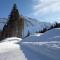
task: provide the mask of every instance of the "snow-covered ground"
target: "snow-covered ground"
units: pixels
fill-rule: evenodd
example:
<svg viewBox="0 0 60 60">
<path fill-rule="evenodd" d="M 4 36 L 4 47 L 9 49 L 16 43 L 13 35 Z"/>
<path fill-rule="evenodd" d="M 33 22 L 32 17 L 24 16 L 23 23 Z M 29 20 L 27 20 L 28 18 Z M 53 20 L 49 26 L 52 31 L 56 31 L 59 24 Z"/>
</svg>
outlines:
<svg viewBox="0 0 60 60">
<path fill-rule="evenodd" d="M 33 35 L 28 37 L 21 41 L 22 43 L 20 44 L 24 47 L 30 48 L 32 50 L 39 56 L 39 59 L 36 60 L 60 60 L 60 28 L 56 28 L 51 30 L 50 30 L 39 36 Z M 24 48 L 23 49 L 24 51 Z M 29 60 L 29 59 L 28 58 L 28 60 Z M 31 58 L 31 60 L 32 60 L 32 59 Z"/>
<path fill-rule="evenodd" d="M 0 43 L 0 60 L 60 60 L 60 28 L 55 28 L 57 29 L 53 29 L 41 35 L 39 34 L 32 35 L 24 39 L 19 38 L 15 37 L 8 38 L 4 40 Z"/>
<path fill-rule="evenodd" d="M 7 38 L 7 39 L 5 39 L 6 40 L 0 43 L 0 60 L 26 60 L 26 59 L 19 45 L 18 45 L 18 40 L 19 42 L 22 40 L 20 38 L 16 38 L 17 37 Z M 7 41 L 6 41 L 7 40 Z"/>
<path fill-rule="evenodd" d="M 35 60 L 36 59 L 36 60 L 60 60 L 60 42 L 33 42 L 33 43 L 29 42 L 26 43 L 26 42 L 25 43 L 22 43 L 22 48 L 24 53 L 26 54 L 26 56 L 27 56 L 28 60 L 33 60 L 34 59 Z M 24 49 L 26 47 L 26 48 L 28 50 L 28 49 L 31 49 L 37 55 L 37 57 L 36 56 L 32 55 L 33 53 L 31 53 L 31 55 L 29 55 L 29 53 L 28 52 L 26 53 L 26 51 Z M 28 58 L 32 55 L 32 58 L 31 59 Z M 32 59 L 32 58 L 34 58 Z M 29 56 L 28 55 L 29 55 Z"/>
</svg>

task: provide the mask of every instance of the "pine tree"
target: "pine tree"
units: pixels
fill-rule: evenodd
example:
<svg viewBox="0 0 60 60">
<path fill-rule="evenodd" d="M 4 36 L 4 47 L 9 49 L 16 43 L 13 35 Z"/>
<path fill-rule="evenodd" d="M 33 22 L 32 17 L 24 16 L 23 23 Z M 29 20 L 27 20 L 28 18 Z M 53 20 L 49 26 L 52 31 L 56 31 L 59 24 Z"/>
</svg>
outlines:
<svg viewBox="0 0 60 60">
<path fill-rule="evenodd" d="M 14 3 L 13 8 L 11 12 L 11 15 L 10 13 L 8 20 L 9 18 L 9 23 L 11 23 L 11 25 L 13 21 L 14 23 L 14 21 L 19 19 L 19 14 L 18 10 L 16 6 L 16 3 L 15 5 Z"/>
<path fill-rule="evenodd" d="M 19 20 L 19 15 L 20 17 L 18 10 L 16 6 L 16 3 L 15 5 L 14 3 L 13 8 L 8 18 L 7 26 L 6 24 L 4 27 L 1 35 L 2 37 L 2 39 L 7 37 L 11 37 L 12 36 L 12 32 L 15 32 L 13 31 L 16 26 L 15 22 Z M 17 24 L 18 24 L 18 23 L 17 22 Z"/>
<path fill-rule="evenodd" d="M 30 36 L 30 32 L 28 30 L 27 36 L 23 37 L 25 38 L 29 36 Z"/>
</svg>

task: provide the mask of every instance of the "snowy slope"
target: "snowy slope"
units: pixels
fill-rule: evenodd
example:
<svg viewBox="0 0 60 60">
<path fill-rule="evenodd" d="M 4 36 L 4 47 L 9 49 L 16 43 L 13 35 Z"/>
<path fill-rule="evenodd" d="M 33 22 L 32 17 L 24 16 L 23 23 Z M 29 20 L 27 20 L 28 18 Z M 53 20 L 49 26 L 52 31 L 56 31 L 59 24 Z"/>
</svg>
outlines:
<svg viewBox="0 0 60 60">
<path fill-rule="evenodd" d="M 60 60 L 60 42 L 54 42 L 56 43 L 52 42 L 34 42 L 36 43 L 32 42 L 32 43 L 29 42 L 25 43 L 27 42 L 22 42 L 22 44 L 21 45 L 24 52 L 28 59 L 28 60 L 34 60 L 32 58 L 35 58 L 37 60 Z M 35 52 L 38 57 L 37 59 L 36 56 L 33 55 L 33 53 L 31 53 L 31 55 L 28 53 L 28 49 L 30 48 L 33 52 Z M 26 48 L 27 51 L 24 50 L 25 46 Z M 29 59 L 31 56 L 32 55 L 33 57 L 30 59 Z M 29 54 L 29 58 L 28 56 Z M 27 52 L 27 53 L 26 54 L 26 52 Z"/>
<path fill-rule="evenodd" d="M 53 29 L 52 29 L 46 32 L 40 36 L 33 36 L 35 35 L 31 36 L 30 36 L 22 40 L 23 41 L 27 42 L 25 41 L 32 42 L 36 42 L 41 41 L 39 42 L 44 41 L 49 41 L 53 40 L 51 39 L 56 40 L 52 38 L 58 38 L 56 39 L 60 38 L 60 28 L 55 28 Z"/>
<path fill-rule="evenodd" d="M 28 59 L 29 60 L 30 56 L 33 54 L 31 52 L 31 55 L 28 53 L 28 49 L 30 49 L 34 52 L 35 52 L 37 56 L 38 56 L 40 57 L 36 60 L 60 60 L 60 28 L 56 28 L 51 30 L 50 30 L 45 33 L 44 34 L 40 36 L 36 36 L 35 34 L 35 36 L 33 35 L 26 38 L 21 41 L 21 45 L 24 53 L 27 57 Z M 25 46 L 27 50 L 27 51 L 24 50 Z M 32 57 L 31 60 L 33 60 Z M 29 56 L 28 57 L 28 55 L 29 55 Z M 34 55 L 33 56 L 34 58 Z M 36 58 L 35 57 L 35 59 L 36 59 Z"/>
</svg>

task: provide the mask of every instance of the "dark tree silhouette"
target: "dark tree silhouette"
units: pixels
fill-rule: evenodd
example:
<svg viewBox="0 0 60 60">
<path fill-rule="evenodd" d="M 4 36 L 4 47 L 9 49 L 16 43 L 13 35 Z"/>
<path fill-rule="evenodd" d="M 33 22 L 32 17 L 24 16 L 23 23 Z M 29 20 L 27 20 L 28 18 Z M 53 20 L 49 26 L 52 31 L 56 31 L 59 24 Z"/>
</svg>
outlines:
<svg viewBox="0 0 60 60">
<path fill-rule="evenodd" d="M 14 4 L 11 12 L 8 18 L 8 20 L 4 27 L 3 28 L 2 34 L 1 35 L 3 39 L 9 37 L 21 37 L 22 33 L 22 29 L 24 22 L 23 24 L 23 19 L 21 15 L 20 17 L 16 4 Z"/>
<path fill-rule="evenodd" d="M 10 20 L 8 21 L 11 25 L 14 21 L 18 20 L 20 15 L 19 14 L 18 10 L 16 6 L 16 4 L 14 4 L 13 8 L 10 14 L 8 19 Z"/>
</svg>

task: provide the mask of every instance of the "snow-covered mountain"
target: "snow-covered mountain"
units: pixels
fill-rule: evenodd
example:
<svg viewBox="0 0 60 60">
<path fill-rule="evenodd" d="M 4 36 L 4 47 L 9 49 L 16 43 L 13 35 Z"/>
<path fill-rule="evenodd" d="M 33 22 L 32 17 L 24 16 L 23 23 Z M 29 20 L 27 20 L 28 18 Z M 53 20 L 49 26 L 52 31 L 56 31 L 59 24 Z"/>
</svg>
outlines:
<svg viewBox="0 0 60 60">
<path fill-rule="evenodd" d="M 55 23 L 51 24 L 53 23 L 42 22 L 38 20 L 31 18 L 27 17 L 23 17 L 24 19 L 24 26 L 23 35 L 26 36 L 27 36 L 28 33 L 32 34 L 36 32 L 42 31 L 44 28 L 49 29 L 51 26 L 52 24 L 54 27 Z"/>
<path fill-rule="evenodd" d="M 31 18 L 27 17 L 23 17 L 22 15 L 22 17 L 24 21 L 24 26 L 23 33 L 23 37 L 27 36 L 29 32 L 31 34 L 32 34 L 36 32 L 38 32 L 44 29 L 44 28 L 49 29 L 51 26 L 52 24 L 54 27 L 55 23 L 51 24 L 52 23 L 42 22 L 41 21 Z M 6 23 L 7 23 L 8 19 L 3 18 L 5 19 L 0 19 L 0 27 L 1 25 L 0 29 L 1 31 Z"/>
</svg>

